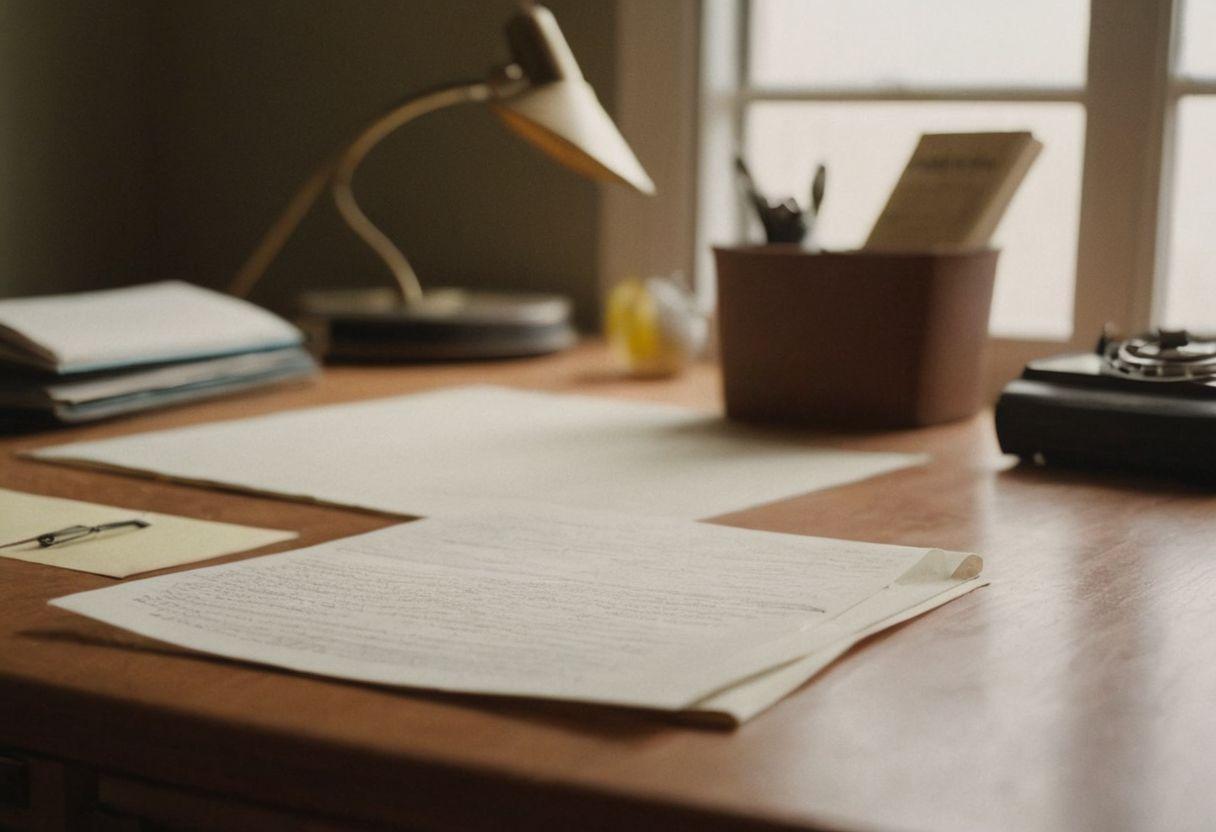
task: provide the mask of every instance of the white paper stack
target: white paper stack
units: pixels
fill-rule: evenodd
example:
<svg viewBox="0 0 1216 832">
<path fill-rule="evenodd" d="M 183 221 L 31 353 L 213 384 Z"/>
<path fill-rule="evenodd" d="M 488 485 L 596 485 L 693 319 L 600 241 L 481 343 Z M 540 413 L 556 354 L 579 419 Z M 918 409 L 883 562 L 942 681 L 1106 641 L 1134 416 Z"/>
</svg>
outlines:
<svg viewBox="0 0 1216 832">
<path fill-rule="evenodd" d="M 168 281 L 139 286 L 63 295 L 0 300 L 0 419 L 20 423 L 49 419 L 62 422 L 81 422 L 218 395 L 315 373 L 315 363 L 303 348 L 300 330 L 269 312 L 244 301 L 181 282 Z"/>
</svg>

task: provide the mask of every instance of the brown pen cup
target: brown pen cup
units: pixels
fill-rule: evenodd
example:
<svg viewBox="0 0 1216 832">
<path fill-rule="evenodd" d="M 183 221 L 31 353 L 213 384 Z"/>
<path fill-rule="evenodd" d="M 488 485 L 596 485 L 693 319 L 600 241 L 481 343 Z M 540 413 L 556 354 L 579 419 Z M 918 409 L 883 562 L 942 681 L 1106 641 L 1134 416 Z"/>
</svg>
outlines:
<svg viewBox="0 0 1216 832">
<path fill-rule="evenodd" d="M 989 248 L 949 252 L 807 252 L 795 246 L 770 245 L 715 248 L 720 349 L 727 416 L 739 420 L 863 427 L 907 427 L 951 421 L 972 415 L 981 407 L 983 359 L 998 251 Z"/>
</svg>

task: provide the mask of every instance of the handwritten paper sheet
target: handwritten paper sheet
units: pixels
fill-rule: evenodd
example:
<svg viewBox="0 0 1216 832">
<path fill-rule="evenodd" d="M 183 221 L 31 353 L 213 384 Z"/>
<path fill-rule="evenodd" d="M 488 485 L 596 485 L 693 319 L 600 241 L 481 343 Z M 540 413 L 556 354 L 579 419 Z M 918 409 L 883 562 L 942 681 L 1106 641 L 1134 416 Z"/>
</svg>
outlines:
<svg viewBox="0 0 1216 832">
<path fill-rule="evenodd" d="M 16 547 L 0 549 L 0 556 L 119 578 L 248 550 L 295 538 L 295 532 L 234 525 L 0 489 L 0 545 L 75 525 L 96 525 L 133 519 L 148 520 L 152 525 L 141 530 L 119 530 L 43 548 L 35 542 Z"/>
<path fill-rule="evenodd" d="M 165 642 L 238 659 L 365 682 L 462 692 L 576 700 L 670 710 L 705 708 L 742 719 L 759 710 L 760 697 L 778 698 L 790 689 L 789 671 L 761 689 L 728 692 L 741 681 L 829 649 L 902 610 L 967 582 L 981 568 L 975 555 L 760 532 L 685 521 L 594 512 L 553 510 L 536 514 L 506 513 L 432 518 L 292 552 L 144 580 L 56 599 L 52 604 Z M 925 590 L 867 610 L 864 605 L 884 588 L 925 584 Z M 936 580 L 900 584 L 927 570 Z"/>
<path fill-rule="evenodd" d="M 910 580 L 908 575 L 842 614 L 830 626 L 842 635 L 833 643 L 801 658 L 718 691 L 690 706 L 687 710 L 706 717 L 739 724 L 761 712 L 801 686 L 863 639 L 928 612 L 987 583 L 978 573 L 982 565 L 978 559 L 959 562 L 953 558 L 953 553 L 940 553 L 949 557 L 955 565 L 954 571 L 947 574 L 944 562 L 936 564 L 942 570 L 936 577 Z"/>
<path fill-rule="evenodd" d="M 733 425 L 718 416 L 669 406 L 479 386 L 446 389 L 403 397 L 306 409 L 255 418 L 44 448 L 30 454 L 37 459 L 102 467 L 407 516 L 424 516 L 551 505 L 687 518 L 706 518 L 795 495 L 855 481 L 924 462 L 922 455 L 858 452 L 819 446 L 794 436 Z"/>
</svg>

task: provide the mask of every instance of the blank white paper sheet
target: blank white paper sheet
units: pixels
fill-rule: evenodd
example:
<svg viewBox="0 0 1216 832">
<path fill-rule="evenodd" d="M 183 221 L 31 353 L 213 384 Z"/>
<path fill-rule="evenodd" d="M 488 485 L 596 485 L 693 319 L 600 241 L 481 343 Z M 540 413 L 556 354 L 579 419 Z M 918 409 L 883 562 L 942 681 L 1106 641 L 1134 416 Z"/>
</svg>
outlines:
<svg viewBox="0 0 1216 832">
<path fill-rule="evenodd" d="M 406 516 L 431 516 L 503 509 L 526 510 L 557 506 L 689 519 L 707 518 L 808 492 L 848 483 L 925 462 L 921 455 L 849 451 L 820 446 L 790 435 L 731 424 L 719 416 L 672 406 L 485 386 L 451 388 L 394 398 L 297 410 L 254 418 L 43 448 L 29 454 L 43 460 L 97 467 Z"/>
</svg>

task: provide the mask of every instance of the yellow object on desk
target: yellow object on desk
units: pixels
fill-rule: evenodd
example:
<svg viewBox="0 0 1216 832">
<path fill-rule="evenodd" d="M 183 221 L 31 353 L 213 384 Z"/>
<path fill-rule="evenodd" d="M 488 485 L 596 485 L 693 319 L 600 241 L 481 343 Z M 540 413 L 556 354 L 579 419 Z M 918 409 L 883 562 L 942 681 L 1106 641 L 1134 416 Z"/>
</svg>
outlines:
<svg viewBox="0 0 1216 832">
<path fill-rule="evenodd" d="M 680 373 L 704 348 L 707 336 L 707 324 L 704 315 L 700 313 L 691 294 L 672 278 L 654 277 L 644 280 L 629 277 L 613 289 L 608 299 L 605 330 L 611 347 L 619 362 L 633 375 L 643 377 L 660 377 Z"/>
<path fill-rule="evenodd" d="M 0 556 L 120 578 L 139 573 L 218 557 L 296 538 L 296 532 L 251 527 L 181 517 L 0 489 L 0 543 L 22 541 L 21 545 L 0 548 Z M 132 517 L 145 522 L 147 527 L 135 529 L 115 529 L 45 545 L 38 539 L 51 531 L 132 521 Z"/>
</svg>

